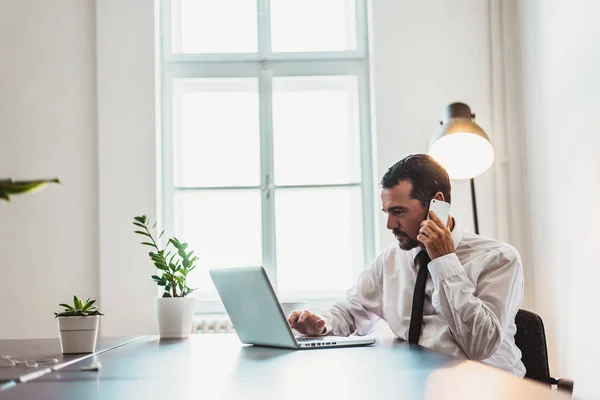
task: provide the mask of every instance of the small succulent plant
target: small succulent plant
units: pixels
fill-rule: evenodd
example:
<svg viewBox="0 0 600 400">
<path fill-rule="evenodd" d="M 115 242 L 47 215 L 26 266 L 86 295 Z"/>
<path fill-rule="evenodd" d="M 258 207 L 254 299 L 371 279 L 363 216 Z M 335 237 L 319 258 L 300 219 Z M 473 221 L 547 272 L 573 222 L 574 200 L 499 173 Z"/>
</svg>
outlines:
<svg viewBox="0 0 600 400">
<path fill-rule="evenodd" d="M 88 298 L 85 302 L 80 299 L 76 296 L 73 296 L 73 305 L 62 303 L 58 305 L 65 308 L 64 312 L 56 313 L 55 314 L 56 317 L 81 316 L 86 316 L 103 315 L 94 304 L 97 300 L 91 300 Z"/>
</svg>

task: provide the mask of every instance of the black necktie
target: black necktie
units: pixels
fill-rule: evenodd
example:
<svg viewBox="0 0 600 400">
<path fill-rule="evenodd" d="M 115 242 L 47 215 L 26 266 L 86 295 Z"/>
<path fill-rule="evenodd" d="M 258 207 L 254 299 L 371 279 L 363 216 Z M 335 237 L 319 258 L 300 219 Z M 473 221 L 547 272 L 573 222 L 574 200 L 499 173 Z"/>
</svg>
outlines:
<svg viewBox="0 0 600 400">
<path fill-rule="evenodd" d="M 411 319 L 409 329 L 408 342 L 412 344 L 418 344 L 421 332 L 423 315 L 423 311 L 425 295 L 425 290 L 428 272 L 427 265 L 431 260 L 425 249 L 423 250 L 415 256 L 415 265 L 419 265 L 413 296 Z"/>
</svg>

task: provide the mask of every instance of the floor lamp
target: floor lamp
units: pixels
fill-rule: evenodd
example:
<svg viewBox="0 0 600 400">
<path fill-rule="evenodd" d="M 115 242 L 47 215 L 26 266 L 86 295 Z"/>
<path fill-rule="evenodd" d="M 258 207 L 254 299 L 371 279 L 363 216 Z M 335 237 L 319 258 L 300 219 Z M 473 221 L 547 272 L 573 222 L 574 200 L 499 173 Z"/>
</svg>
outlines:
<svg viewBox="0 0 600 400">
<path fill-rule="evenodd" d="M 440 131 L 431 138 L 428 154 L 438 161 L 447 171 L 451 179 L 458 180 L 470 179 L 472 205 L 475 233 L 479 234 L 479 225 L 478 220 L 474 178 L 485 172 L 493 163 L 495 156 L 494 149 L 486 133 L 474 121 L 475 115 L 467 104 L 457 102 L 447 106 L 444 113 Z"/>
</svg>

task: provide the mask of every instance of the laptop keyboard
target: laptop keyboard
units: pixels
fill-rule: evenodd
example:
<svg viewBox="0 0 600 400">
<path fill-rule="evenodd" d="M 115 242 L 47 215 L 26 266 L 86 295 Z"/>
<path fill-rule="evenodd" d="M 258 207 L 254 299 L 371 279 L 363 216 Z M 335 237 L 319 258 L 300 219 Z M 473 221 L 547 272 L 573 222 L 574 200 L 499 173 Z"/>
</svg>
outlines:
<svg viewBox="0 0 600 400">
<path fill-rule="evenodd" d="M 301 347 L 313 347 L 328 346 L 335 345 L 338 343 L 330 340 L 332 339 L 328 337 L 296 337 L 297 342 L 302 343 L 306 343 Z"/>
</svg>

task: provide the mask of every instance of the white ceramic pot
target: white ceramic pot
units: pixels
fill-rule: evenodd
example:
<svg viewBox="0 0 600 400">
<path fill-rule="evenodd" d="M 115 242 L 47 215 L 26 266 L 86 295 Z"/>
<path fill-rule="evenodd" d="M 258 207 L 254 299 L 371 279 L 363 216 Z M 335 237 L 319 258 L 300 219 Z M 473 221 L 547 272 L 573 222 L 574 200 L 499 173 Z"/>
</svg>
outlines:
<svg viewBox="0 0 600 400">
<path fill-rule="evenodd" d="M 182 297 L 170 298 L 156 298 L 155 302 L 159 332 L 160 338 L 187 338 L 191 332 L 195 307 L 195 297 Z"/>
<path fill-rule="evenodd" d="M 61 351 L 65 354 L 76 353 L 91 353 L 95 351 L 96 342 L 99 323 L 99 315 L 91 316 L 76 316 L 58 317 L 58 325 L 60 336 Z"/>
</svg>

